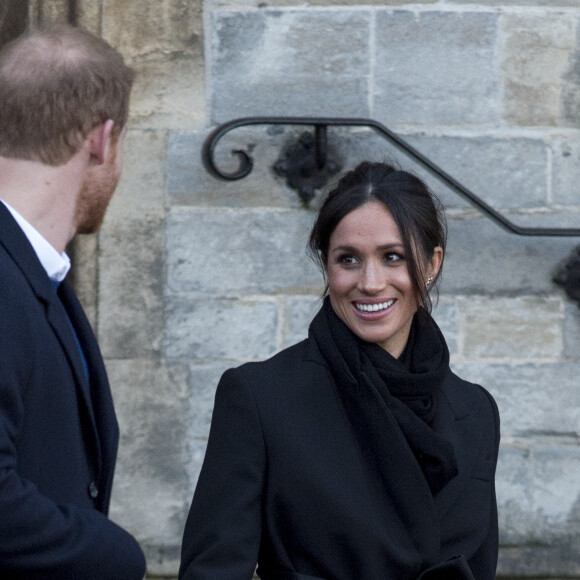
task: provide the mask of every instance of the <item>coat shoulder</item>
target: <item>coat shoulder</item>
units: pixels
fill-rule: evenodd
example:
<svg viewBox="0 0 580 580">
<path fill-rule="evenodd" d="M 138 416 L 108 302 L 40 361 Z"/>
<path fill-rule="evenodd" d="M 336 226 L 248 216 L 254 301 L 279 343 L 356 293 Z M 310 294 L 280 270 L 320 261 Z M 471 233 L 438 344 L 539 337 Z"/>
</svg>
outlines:
<svg viewBox="0 0 580 580">
<path fill-rule="evenodd" d="M 313 385 L 320 386 L 331 381 L 328 368 L 314 341 L 306 339 L 281 351 L 270 358 L 262 361 L 246 363 L 225 372 L 224 378 L 244 383 L 258 396 L 281 396 L 285 393 L 304 391 L 311 389 Z"/>
<path fill-rule="evenodd" d="M 452 408 L 457 418 L 462 416 L 473 415 L 483 424 L 494 429 L 488 433 L 494 433 L 496 442 L 499 445 L 500 431 L 500 418 L 497 403 L 489 391 L 479 384 L 473 383 L 460 378 L 449 369 L 448 375 L 443 385 L 442 391 L 449 404 Z"/>
</svg>

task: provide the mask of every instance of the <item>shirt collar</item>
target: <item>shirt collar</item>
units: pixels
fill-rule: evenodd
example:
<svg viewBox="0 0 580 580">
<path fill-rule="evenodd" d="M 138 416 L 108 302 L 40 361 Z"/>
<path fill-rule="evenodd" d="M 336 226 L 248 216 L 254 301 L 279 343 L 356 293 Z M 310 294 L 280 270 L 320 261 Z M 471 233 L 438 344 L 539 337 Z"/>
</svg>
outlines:
<svg viewBox="0 0 580 580">
<path fill-rule="evenodd" d="M 69 271 L 71 266 L 70 258 L 65 252 L 60 253 L 24 218 L 12 207 L 3 200 L 0 200 L 10 212 L 23 231 L 34 250 L 38 258 L 50 279 L 60 282 L 65 278 Z"/>
</svg>

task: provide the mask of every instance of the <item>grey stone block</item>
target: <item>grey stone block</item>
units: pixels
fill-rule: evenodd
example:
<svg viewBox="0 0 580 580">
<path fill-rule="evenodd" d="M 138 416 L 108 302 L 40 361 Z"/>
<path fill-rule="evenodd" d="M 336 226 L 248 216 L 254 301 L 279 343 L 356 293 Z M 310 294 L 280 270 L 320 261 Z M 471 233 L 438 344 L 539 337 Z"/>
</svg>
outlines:
<svg viewBox="0 0 580 580">
<path fill-rule="evenodd" d="M 170 358 L 188 358 L 192 360 L 224 359 L 232 361 L 243 361 L 268 358 L 276 352 L 276 342 L 278 319 L 278 308 L 275 302 L 262 301 L 170 298 L 168 303 L 167 338 L 166 356 Z"/>
<path fill-rule="evenodd" d="M 188 447 L 188 423 L 186 419 L 191 402 L 187 386 L 187 369 L 180 365 L 161 365 L 150 359 L 124 360 L 110 360 L 106 361 L 120 425 L 121 438 L 111 511 L 112 518 L 124 525 L 141 540 L 155 538 L 159 543 L 170 542 L 182 533 L 189 497 L 190 483 L 189 464 L 192 460 Z"/>
<path fill-rule="evenodd" d="M 536 546 L 541 549 L 551 546 L 557 548 L 578 545 L 580 512 L 580 447 L 576 444 L 569 445 L 514 442 L 501 450 L 496 479 L 500 530 L 500 541 L 503 546 Z M 570 564 L 574 550 L 569 550 L 567 555 L 559 562 L 551 562 L 549 558 L 536 572 L 541 574 L 564 573 Z"/>
<path fill-rule="evenodd" d="M 566 543 L 560 546 L 544 546 L 535 544 L 530 546 L 500 546 L 497 574 L 497 579 L 504 578 L 508 580 L 521 580 L 527 578 L 538 580 L 568 580 L 580 577 L 580 551 L 577 545 Z"/>
<path fill-rule="evenodd" d="M 552 444 L 531 442 L 527 445 L 522 442 L 517 442 L 501 449 L 496 481 L 501 538 L 502 545 L 522 545 L 557 546 L 563 542 L 574 545 L 580 537 L 580 481 L 580 447 L 576 444 Z"/>
<path fill-rule="evenodd" d="M 497 402 L 500 411 L 502 427 L 502 437 L 559 436 L 574 439 L 580 437 L 580 389 L 578 389 L 578 364 L 559 362 L 540 364 L 510 364 L 506 363 L 454 362 L 453 368 L 462 378 L 482 385 L 491 392 Z"/>
<path fill-rule="evenodd" d="M 407 141 L 433 162 L 486 203 L 498 211 L 503 208 L 516 209 L 546 207 L 548 200 L 547 184 L 548 156 L 548 148 L 542 139 L 517 137 L 505 138 L 486 136 L 432 136 L 412 135 L 407 137 Z M 461 196 L 450 189 L 435 177 L 423 170 L 417 170 L 418 174 L 425 179 L 447 208 L 474 207 Z"/>
<path fill-rule="evenodd" d="M 487 218 L 456 219 L 452 215 L 448 220 L 448 241 L 442 289 L 445 293 L 486 294 L 561 294 L 560 288 L 552 282 L 554 271 L 560 262 L 567 257 L 575 243 L 573 238 L 528 237 L 516 235 L 506 231 Z M 577 227 L 580 222 L 579 216 L 562 213 L 536 216 L 514 215 L 503 212 L 516 225 L 530 227 Z"/>
<path fill-rule="evenodd" d="M 256 210 L 224 211 L 173 209 L 168 216 L 168 284 L 170 293 L 211 296 L 237 296 L 253 293 L 282 293 L 299 289 L 317 288 L 320 282 L 320 274 L 305 252 L 306 245 L 314 215 L 304 210 L 296 211 L 272 211 Z"/>
<path fill-rule="evenodd" d="M 479 125 L 499 122 L 501 89 L 496 62 L 497 26 L 498 14 L 482 12 L 462 12 L 386 10 L 376 12 L 376 45 L 374 57 L 375 82 L 373 94 L 373 115 L 387 124 L 440 125 Z"/>
<path fill-rule="evenodd" d="M 576 21 L 568 15 L 560 13 L 528 14 L 503 14 L 501 21 L 503 44 L 502 70 L 504 74 L 504 98 L 505 116 L 509 123 L 527 126 L 553 126 L 559 124 L 561 111 L 562 79 L 567 70 L 570 53 L 575 49 L 576 43 L 575 33 Z"/>
<path fill-rule="evenodd" d="M 526 297 L 484 297 L 475 296 L 460 301 L 460 312 L 462 331 L 462 342 L 461 351 L 466 358 L 471 360 L 492 359 L 502 359 L 535 361 L 542 360 L 550 361 L 559 359 L 563 351 L 563 306 L 560 298 Z"/>
<path fill-rule="evenodd" d="M 552 148 L 553 152 L 552 158 L 553 160 L 553 203 L 559 205 L 573 206 L 580 209 L 580 140 L 577 135 L 572 137 L 555 140 Z M 580 215 L 578 220 L 580 224 Z"/>
<path fill-rule="evenodd" d="M 131 129 L 127 131 L 124 147 L 124 163 L 122 177 L 108 209 L 103 229 L 105 236 L 110 225 L 121 225 L 129 220 L 141 219 L 145 216 L 150 217 L 163 217 L 165 213 L 166 169 L 166 152 L 165 133 L 156 131 Z"/>
<path fill-rule="evenodd" d="M 440 298 L 439 302 L 435 305 L 436 297 L 437 296 L 433 295 L 434 306 L 432 314 L 436 322 L 440 328 L 444 336 L 450 352 L 451 358 L 455 355 L 458 347 L 457 324 L 457 305 L 454 301 L 445 297 Z"/>
<path fill-rule="evenodd" d="M 211 43 L 212 121 L 218 122 L 249 115 L 296 115 L 365 116 L 368 112 L 368 99 L 370 11 L 360 10 L 327 11 L 310 9 L 281 11 L 271 10 L 239 12 L 231 11 L 214 11 L 212 15 L 212 29 L 215 33 Z"/>
<path fill-rule="evenodd" d="M 99 312 L 98 335 L 104 356 L 111 358 L 132 358 L 157 356 L 161 353 L 164 334 L 165 239 L 165 222 L 162 218 L 146 217 L 142 219 L 136 218 L 108 225 L 103 230 L 99 243 Z"/>
<path fill-rule="evenodd" d="M 287 298 L 284 302 L 284 321 L 283 328 L 284 334 L 282 347 L 287 347 L 297 343 L 307 338 L 309 325 L 314 317 L 322 306 L 322 302 L 318 295 L 307 295 L 309 296 L 291 297 Z M 321 292 L 323 287 L 321 284 L 320 288 Z"/>
<path fill-rule="evenodd" d="M 300 128 L 262 126 L 255 128 L 241 128 L 233 131 L 220 140 L 215 150 L 214 160 L 219 170 L 224 173 L 233 173 L 239 169 L 239 159 L 231 151 L 236 150 L 243 150 L 248 152 L 254 160 L 252 172 L 242 180 L 230 181 L 219 179 L 209 174 L 202 163 L 201 152 L 207 133 L 187 134 L 171 134 L 169 138 L 168 151 L 168 184 L 169 202 L 173 205 L 188 205 L 210 207 L 280 207 L 297 209 L 302 207 L 298 193 L 285 185 L 285 178 L 279 176 L 272 170 L 277 160 L 284 156 L 285 148 L 297 141 L 301 133 L 307 131 L 312 132 L 311 127 L 304 126 Z"/>
<path fill-rule="evenodd" d="M 580 309 L 577 302 L 567 302 L 565 307 L 564 328 L 564 354 L 566 358 L 577 363 L 580 361 Z"/>
<path fill-rule="evenodd" d="M 230 362 L 221 362 L 220 364 L 204 365 L 195 365 L 184 359 L 184 364 L 188 364 L 189 368 L 188 382 L 191 401 L 191 417 L 189 421 L 189 435 L 190 441 L 200 442 L 207 440 L 209 432 L 215 397 L 215 392 L 221 375 L 229 368 L 234 365 Z M 197 446 L 201 443 L 196 443 L 196 454 L 199 450 Z M 196 462 L 196 466 L 200 468 L 201 464 Z M 197 472 L 191 474 L 197 478 Z"/>
</svg>

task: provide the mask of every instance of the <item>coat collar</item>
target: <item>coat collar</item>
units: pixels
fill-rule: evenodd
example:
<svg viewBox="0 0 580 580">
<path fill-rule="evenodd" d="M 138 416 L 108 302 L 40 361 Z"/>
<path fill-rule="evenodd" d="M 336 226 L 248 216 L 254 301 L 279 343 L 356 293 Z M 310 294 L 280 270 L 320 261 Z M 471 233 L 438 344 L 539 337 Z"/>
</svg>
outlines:
<svg viewBox="0 0 580 580">
<path fill-rule="evenodd" d="M 21 271 L 39 301 L 44 304 L 47 319 L 62 347 L 68 359 L 74 375 L 80 400 L 90 421 L 90 425 L 96 452 L 100 464 L 101 453 L 91 398 L 91 388 L 86 376 L 78 349 L 70 324 L 81 321 L 80 328 L 75 327 L 85 353 L 89 367 L 92 371 L 94 355 L 88 347 L 90 343 L 83 339 L 85 319 L 80 306 L 76 307 L 77 301 L 72 290 L 66 281 L 61 284 L 58 296 L 48 276 L 26 236 L 4 204 L 0 203 L 0 243 L 6 250 Z"/>
</svg>

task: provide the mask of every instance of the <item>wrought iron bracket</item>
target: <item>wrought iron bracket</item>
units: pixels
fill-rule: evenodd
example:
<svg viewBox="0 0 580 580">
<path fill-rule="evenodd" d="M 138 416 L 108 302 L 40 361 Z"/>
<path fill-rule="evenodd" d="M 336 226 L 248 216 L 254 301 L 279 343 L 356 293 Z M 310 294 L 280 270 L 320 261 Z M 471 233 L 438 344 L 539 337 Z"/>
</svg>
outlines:
<svg viewBox="0 0 580 580">
<path fill-rule="evenodd" d="M 328 177 L 340 169 L 336 163 L 327 159 L 327 126 L 365 127 L 373 130 L 407 155 L 502 228 L 517 235 L 526 236 L 580 237 L 580 228 L 549 228 L 523 227 L 515 224 L 488 204 L 399 136 L 376 120 L 361 118 L 292 117 L 247 117 L 232 120 L 218 126 L 207 136 L 202 149 L 202 161 L 207 171 L 216 178 L 227 180 L 236 180 L 244 178 L 253 170 L 253 160 L 249 150 L 235 150 L 231 152 L 239 157 L 239 168 L 231 173 L 222 172 L 215 163 L 214 154 L 217 143 L 225 134 L 239 127 L 257 125 L 278 125 L 309 126 L 314 127 L 314 138 L 310 133 L 302 134 L 297 144 L 286 151 L 284 157 L 278 160 L 274 167 L 276 172 L 287 177 L 288 185 L 297 190 L 303 202 L 308 203 L 314 195 L 314 191 L 324 185 Z M 580 303 L 580 246 L 573 253 L 568 263 L 563 264 L 552 280 L 564 287 L 569 296 Z"/>
</svg>

